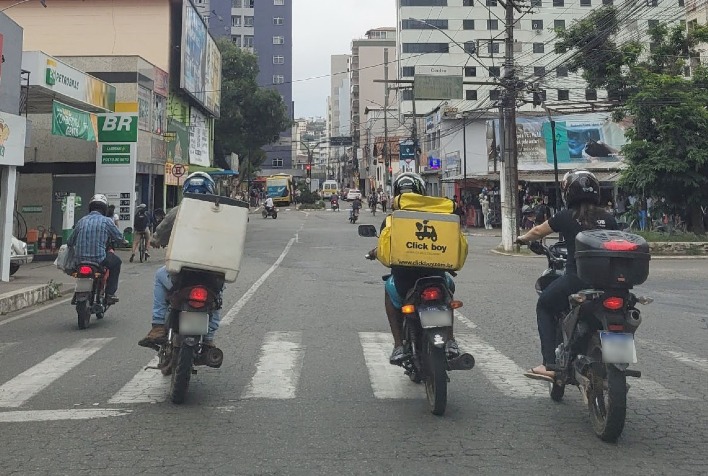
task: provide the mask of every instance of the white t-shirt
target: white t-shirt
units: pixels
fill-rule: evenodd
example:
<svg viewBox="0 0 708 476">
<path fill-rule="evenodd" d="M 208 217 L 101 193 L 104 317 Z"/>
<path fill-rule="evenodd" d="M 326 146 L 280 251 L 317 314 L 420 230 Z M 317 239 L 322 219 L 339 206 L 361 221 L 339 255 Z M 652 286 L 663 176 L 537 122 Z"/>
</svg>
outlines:
<svg viewBox="0 0 708 476">
<path fill-rule="evenodd" d="M 273 207 L 273 199 L 270 197 L 268 197 L 265 202 L 265 206 L 268 207 Z"/>
</svg>

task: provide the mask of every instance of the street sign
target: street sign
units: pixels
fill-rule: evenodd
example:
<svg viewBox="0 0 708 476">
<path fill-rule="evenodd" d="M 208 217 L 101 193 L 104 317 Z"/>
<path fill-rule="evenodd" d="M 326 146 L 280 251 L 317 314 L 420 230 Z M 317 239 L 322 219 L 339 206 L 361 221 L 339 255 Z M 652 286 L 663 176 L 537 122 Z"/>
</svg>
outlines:
<svg viewBox="0 0 708 476">
<path fill-rule="evenodd" d="M 185 167 L 181 164 L 175 164 L 172 168 L 172 175 L 173 175 L 178 178 L 183 176 L 185 172 Z"/>
<path fill-rule="evenodd" d="M 338 137 L 330 137 L 330 146 L 340 146 L 338 147 L 347 146 L 352 146 L 353 142 L 352 137 L 348 136 L 342 136 Z"/>
<path fill-rule="evenodd" d="M 305 180 L 306 184 L 310 184 L 311 180 L 308 176 Z"/>
<path fill-rule="evenodd" d="M 414 78 L 414 95 L 416 100 L 438 100 L 463 99 L 463 79 L 462 74 L 445 76 L 436 74 L 424 75 L 416 74 Z"/>
</svg>

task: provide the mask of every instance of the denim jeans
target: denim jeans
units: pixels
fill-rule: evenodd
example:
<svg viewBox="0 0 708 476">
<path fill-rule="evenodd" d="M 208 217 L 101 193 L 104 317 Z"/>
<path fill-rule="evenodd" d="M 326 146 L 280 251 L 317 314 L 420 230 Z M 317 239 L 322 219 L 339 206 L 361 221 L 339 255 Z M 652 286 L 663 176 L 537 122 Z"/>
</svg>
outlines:
<svg viewBox="0 0 708 476">
<path fill-rule="evenodd" d="M 157 325 L 164 325 L 166 320 L 169 305 L 168 300 L 168 296 L 173 284 L 170 276 L 165 266 L 163 266 L 157 270 L 155 275 L 154 290 L 154 299 L 152 315 L 152 324 Z M 221 318 L 219 310 L 215 310 L 210 314 L 209 327 L 209 332 L 206 337 L 207 340 L 213 340 L 215 332 L 219 327 Z M 221 299 L 223 289 L 218 293 Z"/>
<path fill-rule="evenodd" d="M 101 264 L 109 269 L 109 276 L 106 283 L 106 287 L 105 291 L 107 295 L 115 295 L 118 288 L 122 262 L 120 258 L 113 253 L 109 252 L 106 253 L 106 257 Z"/>
</svg>

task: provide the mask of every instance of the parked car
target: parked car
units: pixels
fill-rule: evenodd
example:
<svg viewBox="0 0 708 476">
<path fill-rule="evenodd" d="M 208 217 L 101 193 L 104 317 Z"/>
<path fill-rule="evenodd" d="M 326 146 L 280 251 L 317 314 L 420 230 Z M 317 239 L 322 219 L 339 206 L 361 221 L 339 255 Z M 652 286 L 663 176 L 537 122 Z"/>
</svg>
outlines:
<svg viewBox="0 0 708 476">
<path fill-rule="evenodd" d="M 351 189 L 347 192 L 346 199 L 348 202 L 357 198 L 361 199 L 361 194 L 360 190 L 356 189 Z"/>
<path fill-rule="evenodd" d="M 10 275 L 14 275 L 19 269 L 22 264 L 32 263 L 33 259 L 33 255 L 29 254 L 27 250 L 27 244 L 13 236 L 12 239 L 11 252 L 11 256 Z"/>
</svg>

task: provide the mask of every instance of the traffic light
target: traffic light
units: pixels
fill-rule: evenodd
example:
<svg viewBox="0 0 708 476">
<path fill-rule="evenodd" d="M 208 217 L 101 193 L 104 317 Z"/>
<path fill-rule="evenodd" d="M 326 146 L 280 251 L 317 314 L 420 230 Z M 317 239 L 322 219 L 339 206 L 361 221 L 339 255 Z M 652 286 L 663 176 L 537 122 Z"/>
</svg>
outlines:
<svg viewBox="0 0 708 476">
<path fill-rule="evenodd" d="M 311 164 L 307 164 L 306 167 L 307 177 L 310 178 L 311 176 Z"/>
</svg>

